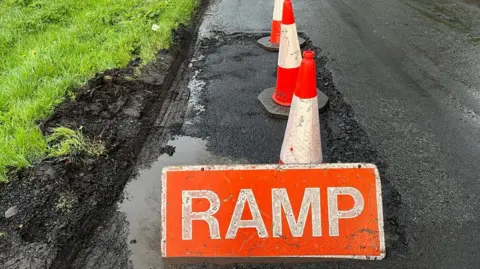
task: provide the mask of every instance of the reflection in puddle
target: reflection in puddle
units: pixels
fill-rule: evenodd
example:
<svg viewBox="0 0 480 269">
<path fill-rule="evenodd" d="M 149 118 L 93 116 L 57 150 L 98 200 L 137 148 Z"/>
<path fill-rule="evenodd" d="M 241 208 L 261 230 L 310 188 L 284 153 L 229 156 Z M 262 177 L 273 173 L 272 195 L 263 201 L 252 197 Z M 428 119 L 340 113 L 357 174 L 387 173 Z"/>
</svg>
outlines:
<svg viewBox="0 0 480 269">
<path fill-rule="evenodd" d="M 161 218 L 160 214 L 161 204 L 160 196 L 161 190 L 161 172 L 164 166 L 181 165 L 210 164 L 229 164 L 234 163 L 239 164 L 248 162 L 216 157 L 206 151 L 206 147 L 207 141 L 198 138 L 186 137 L 177 137 L 167 143 L 170 147 L 175 147 L 175 153 L 171 156 L 165 154 L 160 156 L 157 161 L 152 164 L 151 168 L 140 171 L 139 177 L 128 184 L 125 189 L 125 199 L 123 203 L 119 205 L 119 211 L 124 212 L 129 223 L 129 233 L 128 240 L 131 252 L 130 258 L 132 261 L 135 269 L 154 269 L 165 268 L 160 257 L 160 226 Z"/>
</svg>

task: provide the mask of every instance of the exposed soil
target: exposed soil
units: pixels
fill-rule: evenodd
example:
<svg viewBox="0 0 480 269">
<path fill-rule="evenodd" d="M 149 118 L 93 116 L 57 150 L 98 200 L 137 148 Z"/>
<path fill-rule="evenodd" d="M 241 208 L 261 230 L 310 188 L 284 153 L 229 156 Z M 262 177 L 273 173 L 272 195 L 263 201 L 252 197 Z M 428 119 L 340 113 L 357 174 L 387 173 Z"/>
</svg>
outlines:
<svg viewBox="0 0 480 269">
<path fill-rule="evenodd" d="M 10 218 L 0 217 L 0 262 L 3 268 L 69 268 L 79 250 L 85 247 L 96 228 L 105 220 L 111 218 L 124 187 L 131 175 L 138 155 L 160 113 L 164 112 L 161 107 L 175 106 L 170 89 L 179 67 L 185 61 L 198 29 L 196 23 L 200 18 L 207 1 L 203 1 L 190 29 L 182 26 L 175 32 L 172 50 L 159 52 L 155 62 L 141 68 L 141 75 L 135 76 L 135 70 L 141 60 L 137 59 L 124 69 L 109 70 L 97 75 L 83 87 L 75 90 L 75 98 L 60 105 L 51 116 L 40 123 L 40 127 L 45 134 L 50 133 L 54 127 L 62 126 L 77 129 L 81 126 L 85 136 L 91 139 L 101 140 L 107 146 L 104 156 L 94 158 L 83 154 L 47 159 L 27 169 L 10 172 L 10 183 L 0 186 L 0 212 L 5 212 L 15 205 L 19 212 Z"/>
</svg>

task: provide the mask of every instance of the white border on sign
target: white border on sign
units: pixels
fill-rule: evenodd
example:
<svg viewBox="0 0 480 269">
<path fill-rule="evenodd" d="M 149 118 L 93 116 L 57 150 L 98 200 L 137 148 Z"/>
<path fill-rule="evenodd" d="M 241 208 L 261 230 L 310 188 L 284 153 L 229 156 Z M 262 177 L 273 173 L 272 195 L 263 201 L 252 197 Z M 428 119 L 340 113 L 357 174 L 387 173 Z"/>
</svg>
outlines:
<svg viewBox="0 0 480 269">
<path fill-rule="evenodd" d="M 356 259 L 367 260 L 382 260 L 386 255 L 385 247 L 383 209 L 381 183 L 378 168 L 374 164 L 356 163 L 349 163 L 345 164 L 341 163 L 333 163 L 331 164 L 264 164 L 256 165 L 252 164 L 244 165 L 202 165 L 180 166 L 167 166 L 162 169 L 161 211 L 162 217 L 161 224 L 161 254 L 162 258 L 166 258 L 166 251 L 167 247 L 166 242 L 166 213 L 167 215 L 166 204 L 167 172 L 176 171 L 207 171 L 230 170 L 278 170 L 321 169 L 340 169 L 363 168 L 373 168 L 375 173 L 376 181 L 377 205 L 377 210 L 380 239 L 380 256 L 350 255 L 313 255 L 291 256 L 261 256 L 249 257 L 253 258 L 336 258 Z M 227 258 L 225 257 L 217 257 L 220 258 Z"/>
<path fill-rule="evenodd" d="M 168 171 L 169 167 L 165 167 L 162 169 L 161 184 L 161 236 L 161 257 L 166 257 L 166 216 L 167 212 L 166 207 L 167 196 L 166 195 L 167 181 L 166 172 Z"/>
</svg>

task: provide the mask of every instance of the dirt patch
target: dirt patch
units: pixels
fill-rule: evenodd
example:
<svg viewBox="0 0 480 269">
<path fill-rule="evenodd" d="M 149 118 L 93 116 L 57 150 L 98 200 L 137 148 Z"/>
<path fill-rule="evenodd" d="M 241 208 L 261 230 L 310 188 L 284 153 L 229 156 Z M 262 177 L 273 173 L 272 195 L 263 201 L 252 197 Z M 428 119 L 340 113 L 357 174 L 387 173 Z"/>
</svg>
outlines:
<svg viewBox="0 0 480 269">
<path fill-rule="evenodd" d="M 77 129 L 82 126 L 85 136 L 103 141 L 107 149 L 106 155 L 99 158 L 93 158 L 83 155 L 71 156 L 43 161 L 39 164 L 13 175 L 10 183 L 2 187 L 1 194 L 2 210 L 14 205 L 19 208 L 19 213 L 8 220 L 2 218 L 0 222 L 7 235 L 1 245 L 2 255 L 8 255 L 8 249 L 29 249 L 31 244 L 40 244 L 43 248 L 50 249 L 53 253 L 44 258 L 48 267 L 65 268 L 83 241 L 98 224 L 106 210 L 113 205 L 129 176 L 132 165 L 147 134 L 149 125 L 155 119 L 155 108 L 163 103 L 166 89 L 162 87 L 165 77 L 151 78 L 158 83 L 150 83 L 143 80 L 128 80 L 128 76 L 133 74 L 133 69 L 111 70 L 99 75 L 85 87 L 77 91 L 77 98 L 60 106 L 52 116 L 43 123 L 45 134 L 54 127 L 61 126 Z M 163 53 L 159 71 L 164 74 L 173 60 L 169 54 Z M 7 259 L 7 265 L 15 268 L 31 263 L 23 261 L 19 264 L 11 259 L 19 254 L 13 253 Z"/>
<path fill-rule="evenodd" d="M 176 105 L 169 96 L 172 83 L 180 66 L 185 60 L 198 26 L 194 23 L 191 28 L 180 27 L 175 33 L 174 43 L 171 51 L 160 51 L 155 62 L 143 68 L 140 75 L 135 75 L 136 66 L 141 62 L 137 59 L 126 68 L 110 70 L 97 75 L 82 88 L 75 90 L 75 98 L 60 104 L 52 116 L 40 123 L 42 131 L 47 135 L 56 127 L 61 126 L 77 129 L 81 126 L 85 136 L 91 139 L 100 140 L 106 145 L 106 151 L 103 156 L 95 158 L 80 154 L 45 160 L 28 169 L 10 173 L 10 184 L 0 185 L 0 212 L 5 212 L 15 205 L 19 212 L 8 218 L 0 217 L 0 259 L 6 268 L 69 268 L 80 249 L 86 247 L 93 232 L 105 220 L 111 217 L 125 185 L 132 173 L 139 153 L 163 107 Z M 208 1 L 203 1 L 194 22 L 198 21 Z"/>
</svg>

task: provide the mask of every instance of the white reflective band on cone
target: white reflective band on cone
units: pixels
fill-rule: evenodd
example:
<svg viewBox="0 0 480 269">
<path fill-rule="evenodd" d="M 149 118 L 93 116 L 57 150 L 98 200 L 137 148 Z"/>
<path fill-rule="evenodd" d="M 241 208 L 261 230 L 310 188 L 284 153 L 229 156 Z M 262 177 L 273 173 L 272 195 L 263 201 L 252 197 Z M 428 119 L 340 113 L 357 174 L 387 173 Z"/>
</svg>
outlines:
<svg viewBox="0 0 480 269">
<path fill-rule="evenodd" d="M 294 95 L 293 98 L 284 139 L 281 150 L 280 159 L 284 164 L 317 164 L 322 163 L 322 153 L 320 133 L 319 118 L 317 97 L 306 99 L 301 99 Z"/>
<path fill-rule="evenodd" d="M 282 24 L 281 26 L 281 30 L 280 47 L 278 61 L 278 66 L 284 68 L 288 69 L 297 68 L 300 66 L 302 58 L 300 47 L 298 39 L 298 36 L 295 24 L 286 25 Z"/>
<path fill-rule="evenodd" d="M 284 0 L 275 0 L 274 4 L 274 8 L 273 19 L 275 21 L 282 21 L 283 8 L 283 4 Z"/>
</svg>

